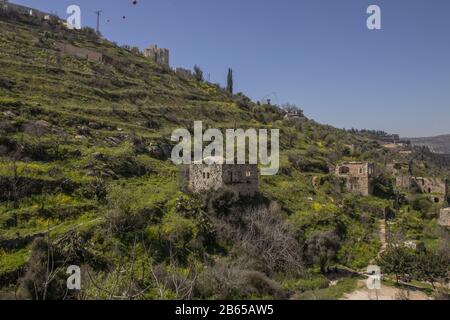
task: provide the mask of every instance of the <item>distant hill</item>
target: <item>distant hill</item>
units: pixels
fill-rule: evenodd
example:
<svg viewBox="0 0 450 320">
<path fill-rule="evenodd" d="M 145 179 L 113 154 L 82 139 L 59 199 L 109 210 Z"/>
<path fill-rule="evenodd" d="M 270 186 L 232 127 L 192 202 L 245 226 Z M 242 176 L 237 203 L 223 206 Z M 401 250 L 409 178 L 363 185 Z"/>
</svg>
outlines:
<svg viewBox="0 0 450 320">
<path fill-rule="evenodd" d="M 416 138 L 411 138 L 407 139 L 410 140 L 413 146 L 425 146 L 429 148 L 432 152 L 442 154 L 450 154 L 450 134 L 448 135 L 443 135 L 434 137 Z"/>
</svg>

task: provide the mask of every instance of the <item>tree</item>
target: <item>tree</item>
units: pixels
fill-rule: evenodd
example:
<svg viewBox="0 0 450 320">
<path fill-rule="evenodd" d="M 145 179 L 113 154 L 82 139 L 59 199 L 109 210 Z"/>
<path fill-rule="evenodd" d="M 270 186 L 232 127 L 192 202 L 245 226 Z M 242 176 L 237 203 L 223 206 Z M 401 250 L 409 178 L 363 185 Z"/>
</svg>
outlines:
<svg viewBox="0 0 450 320">
<path fill-rule="evenodd" d="M 433 288 L 436 289 L 435 284 L 437 282 L 440 280 L 448 280 L 449 274 L 449 262 L 446 256 L 444 256 L 429 252 L 425 252 L 418 255 L 415 260 L 414 269 L 414 275 L 416 279 L 422 281 L 426 281 L 432 284 Z"/>
<path fill-rule="evenodd" d="M 395 274 L 397 284 L 399 284 L 400 278 L 406 275 L 410 274 L 413 269 L 414 265 L 414 256 L 410 249 L 404 247 L 398 246 L 391 246 L 388 250 L 381 254 L 378 263 L 385 274 Z"/>
<path fill-rule="evenodd" d="M 198 65 L 195 65 L 194 68 L 194 77 L 197 81 L 202 82 L 204 81 L 203 71 L 201 69 Z"/>
<path fill-rule="evenodd" d="M 228 69 L 227 84 L 227 91 L 231 94 L 233 94 L 233 72 L 231 68 Z"/>
<path fill-rule="evenodd" d="M 334 232 L 330 231 L 324 232 L 318 231 L 313 234 L 306 242 L 306 254 L 307 260 L 311 263 L 319 265 L 321 272 L 324 273 L 328 271 L 330 264 L 336 260 L 337 253 L 340 247 L 339 242 L 339 238 Z"/>
</svg>

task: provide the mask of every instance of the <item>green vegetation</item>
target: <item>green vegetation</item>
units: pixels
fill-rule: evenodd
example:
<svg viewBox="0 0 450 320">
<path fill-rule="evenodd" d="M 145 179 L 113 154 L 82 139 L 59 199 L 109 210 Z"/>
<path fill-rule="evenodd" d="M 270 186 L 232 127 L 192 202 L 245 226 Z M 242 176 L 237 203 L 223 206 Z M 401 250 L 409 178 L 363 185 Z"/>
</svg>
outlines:
<svg viewBox="0 0 450 320">
<path fill-rule="evenodd" d="M 19 298 L 60 299 L 181 299 L 192 298 L 215 299 L 263 298 L 336 299 L 356 288 L 357 279 L 338 273 L 338 283 L 332 284 L 328 277 L 337 268 L 363 269 L 376 258 L 380 249 L 379 222 L 387 211 L 393 213 L 392 179 L 381 172 L 376 196 L 363 198 L 349 194 L 329 169 L 342 161 L 374 161 L 380 169 L 389 160 L 399 160 L 400 155 L 385 150 L 367 134 L 341 130 L 304 118 L 293 120 L 285 119 L 280 107 L 253 102 L 241 93 L 232 95 L 232 80 L 227 90 L 205 81 L 200 67 L 195 68 L 195 80 L 185 80 L 166 68 L 158 66 L 137 53 L 100 38 L 92 30 L 70 31 L 51 23 L 35 21 L 14 21 L 0 16 L 0 208 L 0 293 L 9 296 L 17 283 Z M 261 194 L 255 199 L 240 199 L 226 192 L 210 195 L 193 196 L 181 192 L 177 167 L 169 160 L 171 147 L 170 136 L 173 130 L 180 127 L 191 128 L 195 120 L 202 120 L 205 126 L 217 128 L 279 128 L 281 132 L 281 167 L 279 176 L 261 177 Z M 424 242 L 427 250 L 435 253 L 448 239 L 448 231 L 437 226 L 434 206 L 422 198 L 403 204 L 390 223 L 391 233 Z M 101 63 L 60 55 L 55 49 L 59 41 L 105 53 L 112 61 Z M 81 293 L 65 296 L 64 267 L 70 264 L 80 265 L 86 282 Z M 49 250 L 52 254 L 51 285 L 43 277 Z M 420 169 L 431 174 L 441 167 L 425 158 Z M 429 279 L 422 273 L 417 280 Z"/>
</svg>

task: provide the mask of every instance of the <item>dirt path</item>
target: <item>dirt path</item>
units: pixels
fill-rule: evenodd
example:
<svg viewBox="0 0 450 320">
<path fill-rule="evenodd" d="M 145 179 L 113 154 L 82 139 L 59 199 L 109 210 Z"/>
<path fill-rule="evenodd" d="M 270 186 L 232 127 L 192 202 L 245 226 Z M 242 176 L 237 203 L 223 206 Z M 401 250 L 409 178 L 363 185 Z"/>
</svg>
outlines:
<svg viewBox="0 0 450 320">
<path fill-rule="evenodd" d="M 368 289 L 367 285 L 366 280 L 362 280 L 358 282 L 358 287 L 355 291 L 348 294 L 345 294 L 342 300 L 406 300 L 432 300 L 424 293 L 419 291 L 403 290 L 396 288 L 382 285 L 380 290 L 372 290 Z"/>
<path fill-rule="evenodd" d="M 380 257 L 382 253 L 386 251 L 387 247 L 386 228 L 386 220 L 383 219 L 379 221 L 379 230 L 378 234 L 379 234 L 380 241 L 382 245 L 378 254 L 377 257 L 378 258 Z M 371 261 L 371 264 L 373 264 L 373 262 L 377 259 L 375 259 Z"/>
<path fill-rule="evenodd" d="M 388 286 L 382 284 L 381 289 L 377 290 L 370 290 L 367 284 L 367 280 L 360 280 L 358 283 L 358 288 L 354 291 L 350 293 L 344 295 L 343 300 L 402 300 L 406 299 L 411 300 L 431 300 L 425 293 L 418 291 L 404 290 Z M 378 258 L 387 248 L 386 229 L 386 220 L 382 219 L 379 223 L 379 237 L 382 245 L 378 254 Z M 359 274 L 367 277 L 368 275 L 360 272 Z M 376 260 L 376 258 L 371 261 L 372 265 Z"/>
</svg>

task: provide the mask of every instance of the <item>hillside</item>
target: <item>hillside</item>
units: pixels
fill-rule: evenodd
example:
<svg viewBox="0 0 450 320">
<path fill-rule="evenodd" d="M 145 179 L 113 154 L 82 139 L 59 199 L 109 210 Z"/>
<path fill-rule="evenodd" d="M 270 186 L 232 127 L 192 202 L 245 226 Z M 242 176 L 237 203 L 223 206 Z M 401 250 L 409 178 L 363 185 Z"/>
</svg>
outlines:
<svg viewBox="0 0 450 320">
<path fill-rule="evenodd" d="M 347 275 L 335 286 L 330 286 L 329 268 L 336 266 L 357 270 L 365 268 L 377 255 L 381 246 L 378 227 L 386 212 L 393 212 L 394 187 L 393 178 L 384 168 L 388 161 L 408 161 L 407 156 L 383 149 L 379 143 L 364 136 L 320 124 L 306 118 L 290 121 L 284 119 L 284 113 L 276 106 L 254 103 L 243 94 L 231 95 L 218 86 L 207 82 L 181 79 L 171 70 L 158 66 L 142 56 L 99 37 L 89 29 L 70 31 L 56 24 L 29 19 L 20 22 L 0 16 L 0 279 L 1 295 L 11 297 L 16 290 L 20 298 L 61 299 L 65 297 L 65 265 L 80 265 L 87 275 L 84 292 L 70 297 L 80 299 L 106 299 L 263 298 L 336 299 L 355 288 L 357 279 Z M 261 195 L 254 199 L 239 199 L 227 193 L 199 196 L 182 193 L 177 167 L 170 160 L 170 135 L 175 128 L 192 128 L 194 121 L 201 120 L 209 128 L 279 128 L 281 132 L 281 169 L 279 175 L 260 178 Z M 437 226 L 435 214 L 428 216 L 405 201 L 392 226 L 406 237 L 424 241 L 429 248 L 438 249 L 443 239 L 442 230 Z M 333 168 L 342 161 L 371 161 L 377 165 L 377 182 L 374 196 L 362 197 L 351 195 L 333 173 Z M 94 62 L 59 54 L 56 48 L 61 42 L 101 52 L 111 58 L 108 63 Z M 430 175 L 447 170 L 430 161 L 417 159 L 415 164 L 420 173 Z M 52 253 L 52 282 L 43 290 L 49 249 Z M 435 213 L 437 207 L 425 206 Z"/>
<path fill-rule="evenodd" d="M 442 135 L 440 136 L 433 137 L 417 138 L 408 138 L 407 140 L 411 141 L 412 145 L 422 147 L 428 147 L 432 152 L 440 154 L 450 154 L 450 135 Z"/>
</svg>

